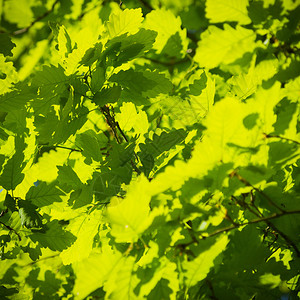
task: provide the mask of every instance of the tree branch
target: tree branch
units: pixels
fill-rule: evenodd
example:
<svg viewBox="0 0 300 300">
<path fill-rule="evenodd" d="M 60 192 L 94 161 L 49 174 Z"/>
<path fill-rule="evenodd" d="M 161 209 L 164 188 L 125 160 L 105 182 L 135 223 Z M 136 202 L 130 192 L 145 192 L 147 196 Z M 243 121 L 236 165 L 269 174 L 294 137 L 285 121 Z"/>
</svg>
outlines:
<svg viewBox="0 0 300 300">
<path fill-rule="evenodd" d="M 300 145 L 300 142 L 297 141 L 289 138 L 283 137 L 278 135 L 274 135 L 266 134 L 264 133 L 265 138 L 276 138 L 292 142 L 297 144 Z"/>
<path fill-rule="evenodd" d="M 39 146 L 42 148 L 47 148 L 51 150 L 54 150 L 56 148 L 64 149 L 68 150 L 72 152 L 82 152 L 83 150 L 79 148 L 79 149 L 72 148 L 64 146 L 59 145 L 55 145 L 49 146 L 46 144 L 40 144 Z M 40 149 L 39 150 L 40 152 Z"/>
<path fill-rule="evenodd" d="M 26 267 L 31 266 L 35 264 L 40 262 L 41 261 L 49 259 L 54 258 L 60 255 L 60 253 L 56 254 L 55 254 L 47 257 L 41 258 L 26 265 L 21 266 L 24 267 Z"/>
<path fill-rule="evenodd" d="M 166 62 L 158 60 L 153 58 L 145 57 L 140 57 L 142 58 L 150 61 L 151 62 L 166 66 L 168 67 L 172 66 L 186 62 L 190 61 L 191 60 L 187 57 L 183 59 L 176 61 L 172 61 Z"/>
<path fill-rule="evenodd" d="M 284 212 L 286 211 L 283 209 L 278 205 L 267 195 L 262 191 L 255 187 L 245 179 L 238 174 L 237 171 L 234 171 L 228 176 L 232 177 L 236 176 L 238 180 L 246 185 L 251 187 L 256 191 L 265 197 L 269 203 L 270 204 L 279 210 L 279 211 Z"/>
<path fill-rule="evenodd" d="M 107 123 L 113 132 L 114 135 L 118 143 L 121 144 L 121 141 L 119 137 L 118 138 L 117 129 L 118 129 L 125 140 L 127 143 L 128 141 L 128 139 L 125 134 L 122 130 L 119 125 L 116 121 L 114 117 L 114 115 L 112 115 L 108 106 L 101 106 L 100 109 L 104 116 L 107 122 Z M 133 160 L 130 161 L 130 162 L 135 172 L 139 175 L 141 174 L 141 172 L 138 168 Z M 135 152 L 134 153 L 134 154 L 137 159 L 137 156 Z"/>
<path fill-rule="evenodd" d="M 21 237 L 17 231 L 8 225 L 7 225 L 1 221 L 0 220 L 0 224 L 2 224 L 5 228 L 6 226 L 6 230 L 7 228 L 11 233 L 11 231 L 15 233 L 18 237 L 19 241 L 21 241 Z"/>
<path fill-rule="evenodd" d="M 45 18 L 46 17 L 51 13 L 52 13 L 55 8 L 55 7 L 59 2 L 59 0 L 56 0 L 52 5 L 52 7 L 47 11 L 45 13 L 38 17 L 30 23 L 27 27 L 17 30 L 12 33 L 12 35 L 19 35 L 25 33 L 38 22 Z"/>
<path fill-rule="evenodd" d="M 284 233 L 277 229 L 273 224 L 269 222 L 270 220 L 279 218 L 286 215 L 299 214 L 300 214 L 300 210 L 294 210 L 290 211 L 286 211 L 279 213 L 275 213 L 269 216 L 256 219 L 247 222 L 239 223 L 235 223 L 235 224 L 215 231 L 205 236 L 203 233 L 197 233 L 201 235 L 199 239 L 204 239 L 215 236 L 219 234 L 227 232 L 238 228 L 242 226 L 260 223 L 261 222 L 265 222 L 280 235 L 281 235 L 284 240 L 291 246 L 293 247 L 298 257 L 300 257 L 300 251 L 297 247 L 295 243 Z"/>
<path fill-rule="evenodd" d="M 63 146 L 57 145 L 55 145 L 52 147 L 64 149 L 68 150 L 72 152 L 81 152 L 84 150 L 80 149 L 76 149 Z"/>
</svg>

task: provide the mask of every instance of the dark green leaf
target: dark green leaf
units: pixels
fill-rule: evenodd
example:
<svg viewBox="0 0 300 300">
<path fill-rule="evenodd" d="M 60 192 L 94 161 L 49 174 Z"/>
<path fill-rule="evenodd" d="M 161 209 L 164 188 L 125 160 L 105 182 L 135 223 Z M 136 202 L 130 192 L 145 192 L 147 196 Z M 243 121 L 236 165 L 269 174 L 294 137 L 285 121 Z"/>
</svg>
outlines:
<svg viewBox="0 0 300 300">
<path fill-rule="evenodd" d="M 16 46 L 11 40 L 8 34 L 6 33 L 0 33 L 0 53 L 4 54 L 6 56 L 11 56 L 14 54 L 10 51 Z"/>
<path fill-rule="evenodd" d="M 37 211 L 37 207 L 27 200 L 19 200 L 18 202 L 19 210 L 19 214 L 21 221 L 22 226 L 24 226 L 28 228 L 38 228 L 42 227 L 42 222 L 40 214 Z"/>
<path fill-rule="evenodd" d="M 43 247 L 47 247 L 53 251 L 61 251 L 68 248 L 72 244 L 75 242 L 76 238 L 73 234 L 69 232 L 62 229 L 57 220 L 54 220 L 48 223 L 47 224 L 47 229 L 45 233 L 40 232 L 36 232 L 30 235 L 30 239 L 34 242 L 39 242 Z"/>
<path fill-rule="evenodd" d="M 54 182 L 50 184 L 48 184 L 44 182 L 40 182 L 37 186 L 32 186 L 29 190 L 26 195 L 26 200 L 28 200 L 35 205 L 39 207 L 47 206 L 50 205 L 55 202 L 60 202 L 62 201 L 60 197 L 60 196 L 64 195 L 64 193 L 56 187 L 57 182 Z"/>
<path fill-rule="evenodd" d="M 114 85 L 114 86 L 106 88 L 104 88 L 99 92 L 96 93 L 93 98 L 93 102 L 99 106 L 102 106 L 108 103 L 113 103 L 117 102 L 120 97 L 121 93 L 121 87 L 119 86 Z"/>
</svg>

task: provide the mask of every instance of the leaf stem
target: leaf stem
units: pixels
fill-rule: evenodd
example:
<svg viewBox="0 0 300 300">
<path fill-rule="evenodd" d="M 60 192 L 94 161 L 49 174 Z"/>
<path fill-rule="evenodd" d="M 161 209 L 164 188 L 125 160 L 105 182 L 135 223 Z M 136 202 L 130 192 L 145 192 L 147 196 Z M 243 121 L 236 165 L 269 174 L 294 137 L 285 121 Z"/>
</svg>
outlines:
<svg viewBox="0 0 300 300">
<path fill-rule="evenodd" d="M 300 145 L 300 142 L 297 141 L 289 138 L 283 137 L 279 135 L 275 135 L 267 134 L 264 133 L 265 138 L 276 138 L 292 142 L 297 144 Z"/>
</svg>

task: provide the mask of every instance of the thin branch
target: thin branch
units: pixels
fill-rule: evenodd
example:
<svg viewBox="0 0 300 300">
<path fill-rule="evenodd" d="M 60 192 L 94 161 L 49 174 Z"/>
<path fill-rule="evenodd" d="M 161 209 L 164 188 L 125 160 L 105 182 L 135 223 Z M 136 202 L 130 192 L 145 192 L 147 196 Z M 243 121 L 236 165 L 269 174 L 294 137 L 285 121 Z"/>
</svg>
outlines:
<svg viewBox="0 0 300 300">
<path fill-rule="evenodd" d="M 236 171 L 233 171 L 230 175 L 230 177 L 237 177 L 238 180 L 246 185 L 251 187 L 256 191 L 262 195 L 268 200 L 269 204 L 270 204 L 276 208 L 283 213 L 286 211 L 284 210 L 278 205 L 267 195 L 262 191 L 255 187 L 245 179 L 239 175 Z"/>
<path fill-rule="evenodd" d="M 292 142 L 297 144 L 300 145 L 300 142 L 297 141 L 289 138 L 283 137 L 278 135 L 274 135 L 266 134 L 264 133 L 265 138 L 276 138 Z"/>
<path fill-rule="evenodd" d="M 1 221 L 0 220 L 0 224 L 2 224 L 5 228 L 6 226 L 6 230 L 7 228 L 11 233 L 11 231 L 15 233 L 18 237 L 19 241 L 21 241 L 21 237 L 17 231 L 8 225 L 7 225 Z"/>
<path fill-rule="evenodd" d="M 6 210 L 1 211 L 0 216 L 1 217 L 5 215 L 8 211 L 8 207 Z"/>
<path fill-rule="evenodd" d="M 279 218 L 286 215 L 299 214 L 300 214 L 300 210 L 293 210 L 289 211 L 283 211 L 279 213 L 275 213 L 269 216 L 265 217 L 261 217 L 248 222 L 240 223 L 234 223 L 230 217 L 229 220 L 227 215 L 226 219 L 230 221 L 233 225 L 223 228 L 217 230 L 205 236 L 203 233 L 198 232 L 200 240 L 215 236 L 216 235 L 230 231 L 238 228 L 242 226 L 254 224 L 262 222 L 266 222 L 266 224 L 281 236 L 286 242 L 289 245 L 294 249 L 297 256 L 300 257 L 300 251 L 296 245 L 285 233 L 278 229 L 275 225 L 270 222 L 270 220 Z M 177 246 L 182 247 L 186 247 L 190 245 L 195 243 L 197 244 L 199 243 L 197 239 L 184 244 L 177 245 Z M 254 215 L 259 216 L 260 212 L 258 213 L 254 212 L 251 208 L 250 213 L 251 211 Z M 233 197 L 233 199 L 239 200 L 237 198 Z"/>
<path fill-rule="evenodd" d="M 129 141 L 122 129 L 121 130 L 120 126 L 118 122 L 115 122 L 116 126 L 125 140 L 128 144 Z"/>
<path fill-rule="evenodd" d="M 104 116 L 116 139 L 119 145 L 120 143 L 121 145 L 121 141 L 117 133 L 117 128 L 127 143 L 128 141 L 128 140 L 126 136 L 122 130 L 119 125 L 116 121 L 114 117 L 114 115 L 112 115 L 108 106 L 102 106 L 100 109 Z M 130 161 L 130 162 L 135 172 L 139 175 L 141 174 L 141 172 L 138 168 L 133 160 Z M 133 154 L 137 157 L 135 153 Z"/>
<path fill-rule="evenodd" d="M 56 0 L 52 5 L 52 7 L 47 11 L 45 13 L 38 17 L 33 21 L 26 27 L 13 32 L 12 34 L 15 35 L 19 35 L 25 33 L 38 22 L 45 18 L 46 17 L 51 13 L 52 13 L 55 7 L 59 2 L 59 0 Z"/>
<path fill-rule="evenodd" d="M 125 134 L 121 128 L 118 122 L 116 122 L 116 126 L 127 143 L 129 142 L 129 141 Z M 134 152 L 135 157 L 138 162 L 139 160 L 137 154 Z"/>
<path fill-rule="evenodd" d="M 300 257 L 300 251 L 294 242 L 284 233 L 280 230 L 274 225 L 271 223 L 267 221 L 268 226 L 277 232 L 287 243 L 288 244 L 292 246 L 292 247 L 295 251 L 298 257 Z"/>
<path fill-rule="evenodd" d="M 200 232 L 201 236 L 200 239 L 205 239 L 223 233 L 236 229 L 242 226 L 260 223 L 261 222 L 265 222 L 273 229 L 278 232 L 287 243 L 293 247 L 298 257 L 300 257 L 300 251 L 292 240 L 284 233 L 277 229 L 273 224 L 269 222 L 270 220 L 279 218 L 286 215 L 299 214 L 300 214 L 300 210 L 294 210 L 290 211 L 286 211 L 279 213 L 275 213 L 269 216 L 252 220 L 247 222 L 239 223 L 217 230 L 211 233 L 206 236 L 201 233 Z"/>
<path fill-rule="evenodd" d="M 142 58 L 150 61 L 151 62 L 163 65 L 168 67 L 172 66 L 186 62 L 190 61 L 191 60 L 187 57 L 183 59 L 176 61 L 172 61 L 166 62 L 158 60 L 153 58 L 145 57 L 140 57 Z"/>
<path fill-rule="evenodd" d="M 83 150 L 79 148 L 80 149 L 76 149 L 64 146 L 58 145 L 54 145 L 40 144 L 39 146 L 39 150 L 40 152 L 41 148 L 50 148 L 50 150 L 52 150 L 56 148 L 64 149 L 68 150 L 72 152 L 82 152 Z"/>
<path fill-rule="evenodd" d="M 212 284 L 210 280 L 206 279 L 206 283 L 211 292 L 211 294 L 210 299 L 214 300 L 218 300 L 218 299 L 215 294 Z"/>
<path fill-rule="evenodd" d="M 57 254 L 56 254 L 46 257 L 39 259 L 30 263 L 26 265 L 21 266 L 24 267 L 26 267 L 31 266 L 35 264 L 40 262 L 41 261 L 49 259 L 54 258 L 60 255 L 60 253 L 59 253 Z"/>
<path fill-rule="evenodd" d="M 81 152 L 84 150 L 80 149 L 76 149 L 63 146 L 57 145 L 55 145 L 52 147 L 64 149 L 68 150 L 72 152 Z"/>
</svg>

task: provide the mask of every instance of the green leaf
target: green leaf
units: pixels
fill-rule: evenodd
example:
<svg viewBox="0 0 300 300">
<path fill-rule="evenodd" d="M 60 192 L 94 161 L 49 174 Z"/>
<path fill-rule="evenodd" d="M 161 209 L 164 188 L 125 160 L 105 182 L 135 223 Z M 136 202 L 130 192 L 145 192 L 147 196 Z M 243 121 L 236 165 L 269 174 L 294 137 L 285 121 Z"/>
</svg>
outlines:
<svg viewBox="0 0 300 300">
<path fill-rule="evenodd" d="M 36 101 L 32 103 L 36 114 L 41 114 L 46 115 L 50 108 L 54 104 L 59 104 L 61 99 L 62 95 L 68 91 L 68 86 L 70 78 L 64 74 L 64 69 L 60 65 L 57 67 L 53 66 L 44 66 L 42 71 L 37 72 L 32 82 L 32 86 L 38 88 L 38 95 Z"/>
<path fill-rule="evenodd" d="M 25 87 L 20 90 L 18 90 L 12 91 L 3 95 L 0 95 L 0 109 L 1 111 L 10 112 L 17 110 L 24 109 L 24 108 L 29 101 L 34 95 L 30 89 Z"/>
<path fill-rule="evenodd" d="M 110 38 L 121 35 L 125 33 L 129 33 L 132 34 L 136 33 L 141 25 L 142 20 L 143 20 L 141 7 L 137 9 L 130 9 L 120 10 L 116 11 L 110 15 L 109 20 L 109 21 L 106 26 L 109 34 Z"/>
<path fill-rule="evenodd" d="M 227 1 L 221 0 L 206 0 L 206 16 L 212 23 L 216 23 L 234 21 L 238 22 L 240 24 L 248 24 L 252 22 L 248 16 L 247 8 L 249 5 L 249 0 L 225 0 Z"/>
<path fill-rule="evenodd" d="M 147 148 L 147 151 L 153 155 L 155 157 L 156 157 L 162 153 L 162 152 L 170 150 L 171 148 L 180 143 L 186 138 L 187 134 L 183 129 L 178 129 L 180 130 L 176 130 L 168 132 L 162 132 L 160 135 L 154 134 L 151 141 L 150 139 L 146 139 L 144 148 Z"/>
<path fill-rule="evenodd" d="M 300 141 L 299 111 L 300 73 L 299 47 L 300 35 L 299 21 L 300 5 L 296 0 L 203 0 L 199 1 L 185 0 L 104 1 L 74 0 L 0 0 L 0 32 L 0 279 L 0 298 L 33 299 L 208 299 L 280 299 L 282 295 L 298 299 L 300 241 L 299 237 Z"/>
<path fill-rule="evenodd" d="M 19 78 L 15 68 L 12 62 L 6 60 L 6 59 L 1 53 L 0 55 L 0 95 L 11 91 L 11 88 L 14 83 L 18 82 Z"/>
<path fill-rule="evenodd" d="M 145 28 L 156 31 L 158 34 L 155 42 L 153 48 L 159 53 L 163 52 L 173 57 L 184 57 L 186 54 L 188 44 L 188 40 L 186 36 L 186 29 L 181 28 L 182 23 L 181 22 L 180 17 L 176 17 L 172 12 L 163 8 L 161 9 L 154 10 L 147 14 L 145 24 Z"/>
<path fill-rule="evenodd" d="M 116 268 L 119 269 L 119 265 L 122 265 L 123 260 L 125 259 L 120 252 L 112 250 L 109 246 L 105 245 L 100 253 L 94 250 L 90 255 L 90 256 L 74 265 L 74 269 L 76 276 L 74 291 L 78 298 L 79 299 L 83 299 L 93 291 L 102 286 L 105 281 L 109 279 L 109 278 Z"/>
<path fill-rule="evenodd" d="M 114 86 L 106 88 L 103 88 L 101 91 L 96 93 L 93 98 L 93 102 L 99 106 L 103 106 L 108 103 L 113 103 L 117 102 L 120 97 L 121 93 L 122 90 L 120 86 L 118 86 L 114 85 Z"/>
<path fill-rule="evenodd" d="M 84 206 L 91 203 L 93 201 L 94 183 L 95 179 L 91 180 L 89 180 L 88 179 L 87 184 L 81 185 L 81 188 L 77 189 L 71 194 L 70 198 L 70 202 L 73 203 L 73 209 L 76 209 Z"/>
<path fill-rule="evenodd" d="M 245 270 L 250 270 L 254 267 L 257 267 L 264 262 L 265 257 L 270 253 L 270 250 L 265 247 L 261 242 L 258 230 L 254 227 L 248 227 L 244 228 L 241 232 L 237 231 L 231 239 L 231 243 L 228 244 L 228 248 L 226 251 L 229 255 L 228 259 L 229 259 L 228 263 L 227 268 L 232 268 L 241 272 L 241 273 Z M 239 257 L 234 257 L 232 253 L 239 253 Z"/>
<path fill-rule="evenodd" d="M 192 84 L 189 85 L 189 88 L 191 95 L 198 96 L 199 96 L 206 87 L 207 85 L 207 77 L 205 73 L 206 72 L 201 73 L 201 74 L 199 79 L 195 79 Z"/>
<path fill-rule="evenodd" d="M 153 135 L 152 140 L 148 138 L 146 139 L 144 144 L 139 144 L 141 152 L 138 153 L 139 156 L 143 165 L 143 169 L 147 177 L 154 166 L 154 159 L 164 152 L 169 150 L 176 145 L 182 142 L 188 134 L 182 129 L 178 129 L 180 130 L 176 130 L 169 132 L 163 132 L 159 135 L 155 134 Z"/>
<path fill-rule="evenodd" d="M 66 29 L 62 24 L 61 26 L 59 26 L 57 38 L 58 46 L 60 54 L 63 57 L 67 57 L 70 52 L 71 54 L 72 50 L 72 44 L 71 39 Z"/>
<path fill-rule="evenodd" d="M 300 76 L 296 78 L 295 79 L 290 81 L 289 83 L 285 85 L 285 92 L 288 98 L 293 101 L 297 101 L 299 96 L 300 86 Z"/>
<path fill-rule="evenodd" d="M 134 289 L 138 283 L 138 279 L 134 271 L 136 267 L 135 259 L 132 257 L 128 257 L 120 262 L 118 266 L 118 272 L 116 268 L 104 285 L 104 289 L 107 291 L 107 295 L 109 299 L 116 300 L 120 299 L 129 300 L 129 299 L 136 300 L 141 299 L 135 294 Z"/>
<path fill-rule="evenodd" d="M 169 283 L 167 279 L 162 278 L 157 284 L 154 289 L 153 289 L 149 295 L 148 299 L 154 300 L 157 299 L 172 299 L 170 296 L 172 294 L 172 290 L 169 286 L 168 283 Z M 176 298 L 172 298 L 174 299 Z"/>
<path fill-rule="evenodd" d="M 97 137 L 96 133 L 92 130 L 89 130 L 77 135 L 76 138 L 76 143 L 79 147 L 83 149 L 82 154 L 86 157 L 86 161 L 87 163 L 91 163 L 91 159 L 92 159 L 98 162 L 102 161 L 102 156 L 100 148 L 102 148 L 102 146 Z"/>
<path fill-rule="evenodd" d="M 98 229 L 100 225 L 102 220 L 102 216 L 101 211 L 97 210 L 88 215 L 84 214 L 84 215 L 78 217 L 71 221 L 67 228 L 73 235 L 77 237 L 76 241 L 67 249 L 62 252 L 60 256 L 64 264 L 68 264 L 80 261 L 89 257 L 90 253 L 92 252 L 94 239 L 95 235 L 98 233 Z"/>
<path fill-rule="evenodd" d="M 81 186 L 82 184 L 78 176 L 71 166 L 67 165 L 62 165 L 64 166 L 57 166 L 58 172 L 58 178 L 57 178 L 60 184 L 62 185 L 66 184 L 66 185 L 70 186 L 75 189 Z"/>
<path fill-rule="evenodd" d="M 21 221 L 22 226 L 24 226 L 28 228 L 37 228 L 42 227 L 42 222 L 40 214 L 37 211 L 37 207 L 27 200 L 19 200 L 18 203 L 19 209 L 19 213 Z"/>
<path fill-rule="evenodd" d="M 8 1 L 5 1 L 3 9 L 3 12 L 5 16 L 5 19 L 10 21 L 10 22 L 15 24 L 20 28 L 22 28 L 30 25 L 30 24 L 33 20 L 34 14 L 32 10 L 32 3 L 33 2 L 29 3 L 25 1 L 12 0 Z"/>
<path fill-rule="evenodd" d="M 120 127 L 124 132 L 134 130 L 134 133 L 141 136 L 142 137 L 147 131 L 148 133 L 148 118 L 146 112 L 140 109 L 140 110 L 131 102 L 124 102 L 120 108 L 120 113 L 116 114 L 116 119 L 118 122 Z"/>
<path fill-rule="evenodd" d="M 145 187 L 147 182 L 146 178 L 142 177 L 133 185 L 131 187 L 127 194 L 125 199 L 121 203 L 116 205 L 110 204 L 107 210 L 108 219 L 112 227 L 111 234 L 115 237 L 117 242 L 133 242 L 138 240 L 138 239 L 145 229 L 144 227 L 148 225 L 146 221 L 149 211 L 149 206 L 150 196 Z"/>
<path fill-rule="evenodd" d="M 41 244 L 43 247 L 51 249 L 53 251 L 61 251 L 69 247 L 75 242 L 76 238 L 73 234 L 69 232 L 62 229 L 57 220 L 53 220 L 53 221 L 47 223 L 47 230 L 44 232 L 38 232 L 32 233 L 29 237 L 33 242 L 37 242 Z"/>
<path fill-rule="evenodd" d="M 87 49 L 84 55 L 79 63 L 85 66 L 90 66 L 96 61 L 100 58 L 103 46 L 101 42 L 98 43 L 97 43 L 91 48 Z"/>
<path fill-rule="evenodd" d="M 91 91 L 94 93 L 98 92 L 102 87 L 105 80 L 105 69 L 100 66 L 99 65 L 91 75 Z"/>
<path fill-rule="evenodd" d="M 17 149 L 17 151 L 6 163 L 3 168 L 3 172 L 0 176 L 0 186 L 7 190 L 14 190 L 23 180 L 25 175 L 21 172 L 25 166 L 24 161 L 24 155 L 22 149 Z"/>
<path fill-rule="evenodd" d="M 3 203 L 6 207 L 12 211 L 12 212 L 17 210 L 16 201 L 16 199 L 12 197 L 12 196 L 7 193 L 5 197 L 5 199 Z"/>
<path fill-rule="evenodd" d="M 256 36 L 254 31 L 238 26 L 235 29 L 228 25 L 224 23 L 223 30 L 215 26 L 211 26 L 201 35 L 201 39 L 198 45 L 195 57 L 195 61 L 199 63 L 203 67 L 210 69 L 214 68 L 222 64 L 229 64 L 235 61 L 240 58 L 248 52 L 252 53 L 257 46 L 255 42 Z"/>
<path fill-rule="evenodd" d="M 274 112 L 274 109 L 281 99 L 282 99 L 283 95 L 282 95 L 279 82 L 275 82 L 269 89 L 265 89 L 260 87 L 255 94 L 255 104 L 260 104 L 256 106 L 260 114 L 261 125 L 261 129 L 263 133 L 270 133 L 274 131 L 274 124 L 276 121 L 277 116 Z"/>
<path fill-rule="evenodd" d="M 278 112 L 277 115 L 277 119 L 275 124 L 274 125 L 275 134 L 280 135 L 286 136 L 285 132 L 289 129 L 290 125 L 294 130 L 295 127 L 292 121 L 296 117 L 297 111 L 297 105 L 296 103 L 292 103 L 289 101 L 284 99 L 278 103 L 280 104 L 276 107 Z"/>
<path fill-rule="evenodd" d="M 137 33 L 132 35 L 125 34 L 116 37 L 108 41 L 105 46 L 105 51 L 101 54 L 102 61 L 107 60 L 107 63 L 111 62 L 111 64 L 115 67 L 119 66 L 129 61 L 142 55 L 151 49 L 157 35 L 158 34 L 154 31 L 141 28 Z"/>
<path fill-rule="evenodd" d="M 242 124 L 243 120 L 249 109 L 245 104 L 242 104 L 233 98 L 226 98 L 216 103 L 214 108 L 207 117 L 204 124 L 207 129 L 206 133 L 206 137 L 211 139 L 210 140 L 214 150 L 212 151 L 211 156 L 217 157 L 222 161 L 227 162 L 235 157 L 237 149 L 233 148 L 225 150 L 229 143 L 246 147 L 257 146 L 250 143 L 253 141 L 248 136 L 249 132 L 247 132 Z"/>
<path fill-rule="evenodd" d="M 10 51 L 16 46 L 16 44 L 12 42 L 8 34 L 6 33 L 0 33 L 0 53 L 4 54 L 6 56 L 11 56 L 14 54 Z"/>
<path fill-rule="evenodd" d="M 45 182 L 39 182 L 38 186 L 32 186 L 29 190 L 26 195 L 26 200 L 30 201 L 30 202 L 39 207 L 49 206 L 50 205 L 55 202 L 62 202 L 61 197 L 65 194 L 55 186 L 58 184 L 55 182 L 48 184 Z"/>
<path fill-rule="evenodd" d="M 101 167 L 101 173 L 94 173 L 95 177 L 95 182 L 93 188 L 93 192 L 95 195 L 95 199 L 100 202 L 103 202 L 106 198 L 115 196 L 116 195 L 120 192 L 121 184 L 121 179 L 119 175 L 119 174 L 111 172 L 110 168 L 106 167 Z M 133 172 L 129 169 L 128 170 L 129 172 Z"/>
<path fill-rule="evenodd" d="M 215 259 L 219 256 L 221 252 L 225 249 L 228 242 L 228 237 L 224 236 L 220 238 L 213 244 L 200 253 L 194 260 L 190 261 L 186 261 L 182 264 L 182 268 L 185 270 L 184 274 L 186 285 L 189 287 L 196 285 L 198 282 L 204 280 L 207 275 L 214 264 Z"/>
<path fill-rule="evenodd" d="M 172 85 L 168 79 L 166 79 L 164 75 L 157 72 L 148 72 L 150 71 L 137 72 L 131 69 L 126 71 L 121 71 L 118 73 L 111 76 L 110 81 L 115 82 L 119 84 L 123 87 L 121 98 L 128 101 L 129 99 L 138 105 L 147 103 L 147 99 L 156 97 L 158 95 L 168 93 L 172 89 Z"/>
<path fill-rule="evenodd" d="M 273 169 L 277 164 L 276 168 L 282 168 L 286 165 L 288 164 L 292 164 L 298 160 L 299 159 L 300 151 L 298 146 L 294 143 L 286 141 L 282 141 L 273 142 L 269 143 L 270 150 L 269 151 L 269 163 L 268 161 L 269 166 L 273 166 Z"/>
</svg>

